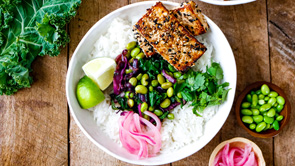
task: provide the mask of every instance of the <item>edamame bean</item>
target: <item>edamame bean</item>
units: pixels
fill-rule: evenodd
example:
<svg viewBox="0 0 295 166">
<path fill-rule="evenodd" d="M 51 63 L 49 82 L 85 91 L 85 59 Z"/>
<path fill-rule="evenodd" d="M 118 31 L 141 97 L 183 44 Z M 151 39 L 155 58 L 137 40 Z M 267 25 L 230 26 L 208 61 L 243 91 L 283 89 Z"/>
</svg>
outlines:
<svg viewBox="0 0 295 166">
<path fill-rule="evenodd" d="M 176 79 L 177 78 L 181 77 L 181 73 L 179 72 L 174 72 L 173 75 Z"/>
<path fill-rule="evenodd" d="M 253 118 L 250 116 L 243 116 L 242 119 L 243 122 L 249 124 L 253 123 Z"/>
<path fill-rule="evenodd" d="M 148 104 L 145 102 L 144 101 L 141 105 L 141 112 L 147 111 L 148 107 Z"/>
<path fill-rule="evenodd" d="M 136 47 L 137 48 L 132 49 L 131 53 L 131 57 L 135 58 L 140 52 L 140 48 Z"/>
<path fill-rule="evenodd" d="M 261 86 L 261 91 L 263 95 L 268 95 L 270 93 L 270 89 L 269 89 L 268 85 L 264 84 Z"/>
<path fill-rule="evenodd" d="M 135 77 L 131 77 L 133 78 L 130 78 L 129 82 L 132 86 L 136 86 L 137 84 L 137 79 Z"/>
<path fill-rule="evenodd" d="M 181 92 L 178 92 L 177 95 L 177 97 L 181 99 L 182 97 L 182 96 Z"/>
<path fill-rule="evenodd" d="M 274 107 L 277 107 L 278 105 L 278 103 L 275 103 Z"/>
<path fill-rule="evenodd" d="M 271 105 L 269 104 L 265 104 L 261 106 L 259 110 L 261 111 L 259 112 L 263 112 L 268 111 L 271 107 Z"/>
<path fill-rule="evenodd" d="M 241 112 L 241 114 L 246 115 L 252 115 L 253 114 L 251 110 L 247 109 L 242 109 Z"/>
<path fill-rule="evenodd" d="M 155 111 L 154 109 L 154 114 L 158 116 L 164 115 L 163 114 L 163 112 L 161 110 L 157 109 Z"/>
<path fill-rule="evenodd" d="M 162 87 L 160 88 L 167 89 L 172 86 L 172 83 L 170 82 L 166 82 L 162 84 L 161 86 Z"/>
<path fill-rule="evenodd" d="M 147 86 L 148 85 L 148 81 L 147 81 L 149 78 L 148 74 L 144 74 L 141 79 L 141 83 L 143 86 Z"/>
<path fill-rule="evenodd" d="M 153 86 L 150 85 L 149 87 L 149 91 L 153 91 Z"/>
<path fill-rule="evenodd" d="M 266 101 L 267 101 L 271 98 L 267 96 L 263 99 Z"/>
<path fill-rule="evenodd" d="M 124 96 L 125 98 L 129 98 L 129 94 L 130 92 L 128 90 L 127 93 L 126 91 Z"/>
<path fill-rule="evenodd" d="M 174 89 L 171 87 L 169 87 L 167 91 L 167 95 L 168 97 L 172 97 L 174 93 Z"/>
<path fill-rule="evenodd" d="M 133 98 L 134 97 L 134 93 L 132 91 L 129 95 L 130 98 Z"/>
<path fill-rule="evenodd" d="M 279 130 L 280 127 L 278 122 L 279 121 L 275 120 L 272 125 L 275 130 Z"/>
<path fill-rule="evenodd" d="M 276 98 L 270 98 L 268 101 L 268 105 L 269 103 L 272 107 L 277 101 Z"/>
<path fill-rule="evenodd" d="M 267 112 L 267 116 L 270 117 L 274 117 L 276 113 L 276 110 L 273 108 L 272 108 Z"/>
<path fill-rule="evenodd" d="M 257 94 L 253 94 L 252 97 L 252 105 L 255 106 L 256 106 L 258 102 L 258 98 Z"/>
<path fill-rule="evenodd" d="M 150 117 L 148 115 L 144 114 L 143 113 L 143 118 L 149 120 L 150 120 Z"/>
<path fill-rule="evenodd" d="M 170 106 L 171 102 L 170 99 L 166 98 L 160 105 L 162 108 L 166 108 Z"/>
<path fill-rule="evenodd" d="M 144 53 L 142 52 L 140 52 L 135 58 L 139 60 L 145 57 Z"/>
<path fill-rule="evenodd" d="M 143 74 L 141 73 L 139 74 L 138 74 L 137 78 L 136 76 L 137 80 L 141 80 Z"/>
<path fill-rule="evenodd" d="M 251 94 L 247 94 L 246 99 L 248 102 L 252 103 L 252 98 Z"/>
<path fill-rule="evenodd" d="M 156 80 L 152 80 L 151 83 L 152 86 L 155 87 L 158 85 L 158 81 Z"/>
<path fill-rule="evenodd" d="M 265 128 L 262 130 L 264 131 L 268 130 L 272 125 L 271 125 L 268 123 L 267 123 Z"/>
<path fill-rule="evenodd" d="M 167 116 L 167 118 L 171 120 L 174 119 L 174 114 L 173 113 L 169 113 Z"/>
<path fill-rule="evenodd" d="M 171 72 L 175 72 L 176 71 L 174 67 L 173 66 L 169 64 L 168 67 L 168 68 Z"/>
<path fill-rule="evenodd" d="M 279 105 L 284 105 L 285 103 L 285 99 L 281 96 L 279 96 L 276 98 Z"/>
<path fill-rule="evenodd" d="M 132 50 L 135 46 L 136 48 L 137 42 L 135 41 L 133 41 L 131 42 L 126 45 L 126 49 L 128 50 Z"/>
<path fill-rule="evenodd" d="M 270 97 L 274 97 L 274 98 L 278 96 L 278 93 L 274 91 L 271 91 L 268 96 Z"/>
<path fill-rule="evenodd" d="M 265 104 L 265 101 L 261 99 L 261 100 L 258 101 L 258 104 L 261 105 Z"/>
<path fill-rule="evenodd" d="M 145 86 L 141 85 L 137 85 L 135 88 L 135 92 L 141 94 L 146 94 L 148 90 L 147 89 Z"/>
<path fill-rule="evenodd" d="M 262 94 L 261 90 L 260 89 L 255 92 L 257 95 L 258 95 Z"/>
<path fill-rule="evenodd" d="M 263 116 L 261 115 L 257 115 L 253 116 L 254 123 L 255 121 L 257 124 L 263 121 Z"/>
<path fill-rule="evenodd" d="M 155 107 L 149 106 L 148 110 L 152 112 L 153 111 L 155 110 Z"/>
<path fill-rule="evenodd" d="M 128 105 L 131 109 L 134 105 L 134 100 L 132 99 L 128 99 L 127 102 Z"/>
<path fill-rule="evenodd" d="M 261 94 L 257 97 L 260 99 L 264 99 L 265 96 L 262 94 Z"/>
<path fill-rule="evenodd" d="M 263 112 L 262 114 L 263 116 L 267 116 L 267 112 Z"/>
<path fill-rule="evenodd" d="M 259 123 L 256 127 L 256 132 L 260 132 L 266 127 L 266 123 L 264 122 Z"/>
<path fill-rule="evenodd" d="M 252 103 L 247 102 L 243 102 L 241 106 L 243 108 L 249 108 L 251 104 Z"/>
<path fill-rule="evenodd" d="M 251 109 L 253 115 L 259 115 L 260 113 L 258 109 Z"/>
<path fill-rule="evenodd" d="M 281 112 L 283 110 L 284 106 L 279 104 L 276 108 L 277 110 L 277 112 Z"/>
<path fill-rule="evenodd" d="M 158 74 L 157 77 L 157 81 L 161 84 L 165 83 L 165 78 L 160 74 Z"/>
<path fill-rule="evenodd" d="M 127 69 L 126 68 L 125 73 L 128 74 L 132 72 L 132 69 Z"/>
<path fill-rule="evenodd" d="M 280 116 L 276 117 L 276 120 L 279 121 L 283 120 L 284 116 L 283 118 L 283 115 L 278 115 Z"/>
<path fill-rule="evenodd" d="M 256 124 L 253 123 L 249 125 L 249 127 L 252 131 L 253 130 L 256 128 Z"/>
<path fill-rule="evenodd" d="M 253 95 L 256 93 L 253 91 L 251 91 L 250 94 Z"/>
<path fill-rule="evenodd" d="M 274 119 L 273 117 L 264 116 L 264 122 L 265 122 L 269 124 L 273 123 Z"/>
<path fill-rule="evenodd" d="M 175 98 L 177 102 L 181 103 L 180 97 L 179 99 L 177 96 Z"/>
</svg>

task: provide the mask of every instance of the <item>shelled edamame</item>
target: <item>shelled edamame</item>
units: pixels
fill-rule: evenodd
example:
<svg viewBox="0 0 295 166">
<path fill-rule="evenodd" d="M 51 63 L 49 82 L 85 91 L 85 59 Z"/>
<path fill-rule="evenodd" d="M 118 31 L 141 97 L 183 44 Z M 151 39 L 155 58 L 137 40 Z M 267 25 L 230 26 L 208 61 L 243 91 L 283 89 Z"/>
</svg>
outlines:
<svg viewBox="0 0 295 166">
<path fill-rule="evenodd" d="M 247 94 L 245 98 L 241 104 L 241 108 L 240 110 L 241 114 L 241 118 L 244 124 L 248 126 L 250 130 L 255 130 L 253 131 L 260 132 L 265 131 L 269 129 L 272 129 L 279 130 L 280 126 L 279 127 L 279 122 L 283 120 L 284 116 L 279 114 L 283 110 L 285 103 L 285 99 L 276 92 L 270 89 L 268 85 L 264 84 L 258 90 L 254 91 L 252 91 L 248 94 Z"/>
</svg>

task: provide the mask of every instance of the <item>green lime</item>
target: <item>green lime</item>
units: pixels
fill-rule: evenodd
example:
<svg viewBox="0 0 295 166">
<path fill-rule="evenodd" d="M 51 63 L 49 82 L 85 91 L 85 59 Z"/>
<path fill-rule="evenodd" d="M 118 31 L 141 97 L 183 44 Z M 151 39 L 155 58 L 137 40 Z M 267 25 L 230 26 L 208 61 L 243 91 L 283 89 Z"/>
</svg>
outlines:
<svg viewBox="0 0 295 166">
<path fill-rule="evenodd" d="M 79 81 L 77 85 L 76 94 L 78 101 L 80 105 L 83 109 L 87 109 L 93 107 L 104 100 L 105 99 L 104 95 L 95 82 L 88 77 L 87 76 L 83 76 Z"/>
</svg>

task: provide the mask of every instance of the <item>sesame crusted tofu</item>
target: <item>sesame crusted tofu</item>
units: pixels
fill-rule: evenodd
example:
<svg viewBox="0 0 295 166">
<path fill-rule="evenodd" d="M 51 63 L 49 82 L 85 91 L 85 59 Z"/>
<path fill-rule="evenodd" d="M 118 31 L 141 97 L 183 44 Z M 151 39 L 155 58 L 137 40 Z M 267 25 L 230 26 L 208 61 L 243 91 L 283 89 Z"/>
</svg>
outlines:
<svg viewBox="0 0 295 166">
<path fill-rule="evenodd" d="M 191 1 L 187 3 L 182 3 L 180 8 L 175 9 L 171 11 L 173 14 L 185 28 L 189 31 L 195 36 L 206 33 L 208 28 L 208 24 L 207 24 L 206 20 L 201 12 L 201 11 L 193 1 Z"/>
<path fill-rule="evenodd" d="M 190 67 L 194 65 L 195 61 L 203 55 L 207 48 L 201 43 L 197 41 L 191 33 L 182 26 L 175 16 L 166 9 L 161 2 L 157 2 L 155 6 L 148 10 L 146 14 L 135 24 L 135 27 L 140 34 L 150 43 L 159 54 L 179 71 L 186 71 Z"/>
<path fill-rule="evenodd" d="M 134 26 L 133 30 L 134 32 L 134 36 L 136 40 L 137 40 L 140 47 L 144 53 L 147 57 L 150 57 L 156 54 L 157 54 L 157 53 L 153 47 L 137 30 Z"/>
</svg>

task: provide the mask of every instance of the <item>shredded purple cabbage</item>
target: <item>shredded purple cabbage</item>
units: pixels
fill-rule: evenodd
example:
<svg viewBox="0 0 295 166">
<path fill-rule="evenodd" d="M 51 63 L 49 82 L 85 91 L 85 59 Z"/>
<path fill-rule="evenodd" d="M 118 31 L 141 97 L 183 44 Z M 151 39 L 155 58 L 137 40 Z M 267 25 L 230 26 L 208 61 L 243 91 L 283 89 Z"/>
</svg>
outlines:
<svg viewBox="0 0 295 166">
<path fill-rule="evenodd" d="M 175 82 L 176 84 L 176 79 L 167 74 L 165 70 L 163 68 L 162 72 L 163 76 L 167 79 L 169 79 L 167 80 L 174 84 Z"/>
<path fill-rule="evenodd" d="M 160 86 L 156 86 L 158 87 L 155 87 L 158 92 L 163 93 L 167 91 L 165 90 Z"/>
<path fill-rule="evenodd" d="M 141 107 L 141 103 L 139 104 L 138 105 L 138 112 L 140 117 L 142 117 Z"/>
<path fill-rule="evenodd" d="M 121 54 L 119 54 L 116 58 L 116 62 L 117 66 L 115 71 L 114 74 L 113 84 L 114 94 L 118 95 L 123 89 L 122 82 L 128 62 L 128 60 L 126 56 L 127 53 L 126 50 L 123 50 Z"/>
</svg>

